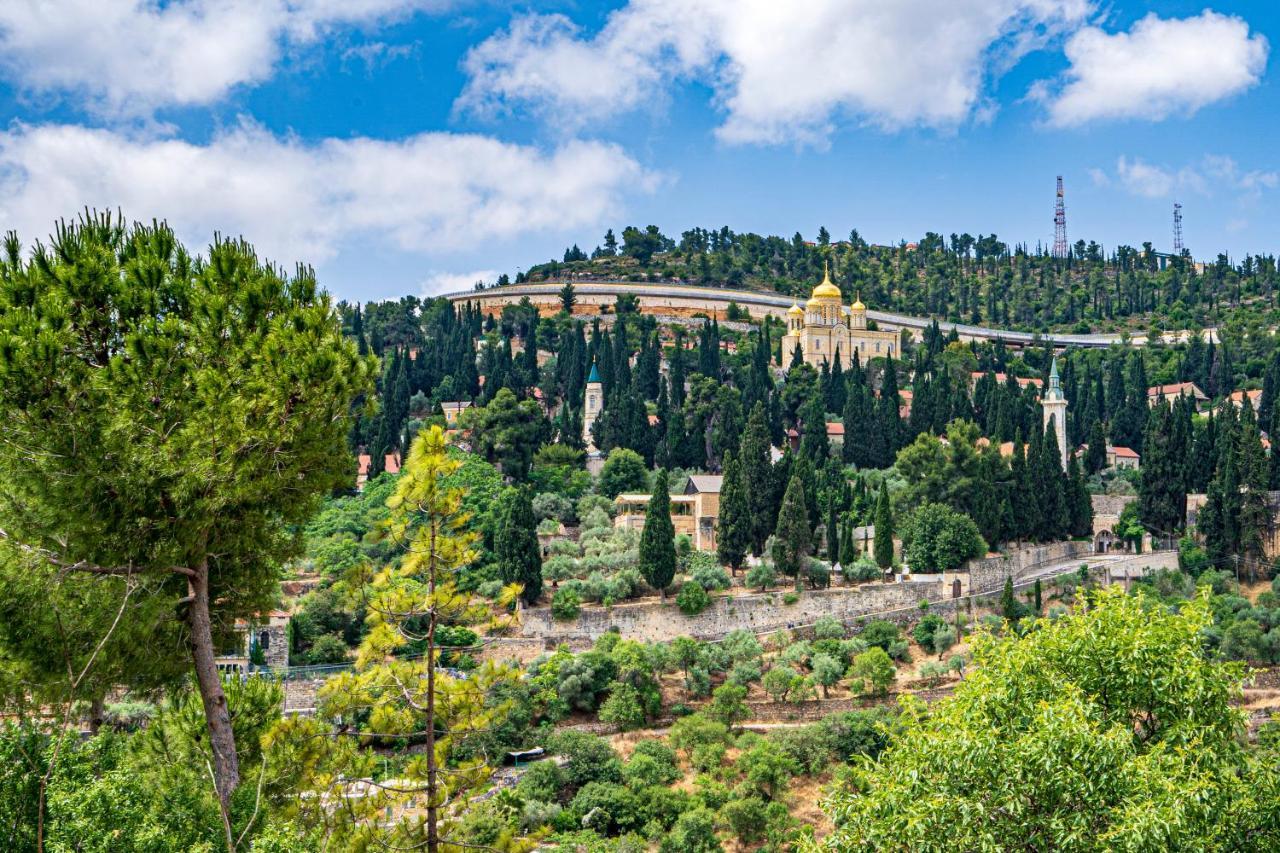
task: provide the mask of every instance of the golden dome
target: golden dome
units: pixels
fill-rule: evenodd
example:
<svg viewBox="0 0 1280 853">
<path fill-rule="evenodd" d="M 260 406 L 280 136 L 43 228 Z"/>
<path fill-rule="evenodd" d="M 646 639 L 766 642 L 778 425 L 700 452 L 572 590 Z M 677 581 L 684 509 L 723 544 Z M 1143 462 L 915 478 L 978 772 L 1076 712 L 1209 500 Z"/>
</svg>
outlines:
<svg viewBox="0 0 1280 853">
<path fill-rule="evenodd" d="M 860 301 L 860 292 L 856 298 L 855 302 L 851 306 L 852 310 L 857 311 L 866 311 L 866 306 Z"/>
<path fill-rule="evenodd" d="M 806 303 L 806 308 L 811 309 L 816 309 L 821 307 L 823 301 L 818 297 L 816 289 L 814 294 Z"/>
<path fill-rule="evenodd" d="M 787 313 L 790 315 L 801 315 L 805 312 L 798 304 L 793 302 L 793 305 L 789 308 Z"/>
<path fill-rule="evenodd" d="M 829 298 L 842 299 L 842 294 L 840 289 L 831 282 L 829 276 L 829 269 L 824 263 L 824 279 L 812 292 L 812 299 L 831 299 Z"/>
</svg>

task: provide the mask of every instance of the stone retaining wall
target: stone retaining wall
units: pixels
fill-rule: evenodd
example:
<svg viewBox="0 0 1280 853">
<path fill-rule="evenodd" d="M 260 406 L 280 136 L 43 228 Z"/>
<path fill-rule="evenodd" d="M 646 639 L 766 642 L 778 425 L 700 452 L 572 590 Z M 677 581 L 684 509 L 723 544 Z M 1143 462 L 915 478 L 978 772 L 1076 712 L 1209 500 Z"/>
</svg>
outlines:
<svg viewBox="0 0 1280 853">
<path fill-rule="evenodd" d="M 584 647 L 609 630 L 618 630 L 627 638 L 660 642 L 682 635 L 704 640 L 718 639 L 739 628 L 762 634 L 782 629 L 801 630 L 814 624 L 820 617 L 831 616 L 854 627 L 861 618 L 872 616 L 906 622 L 918 617 L 920 603 L 927 601 L 933 609 L 949 610 L 953 605 L 950 588 L 940 575 L 896 583 L 875 582 L 802 593 L 798 601 L 789 605 L 782 603 L 787 590 L 758 594 L 714 597 L 710 606 L 697 616 L 685 616 L 671 602 L 650 601 L 606 607 L 586 606 L 574 621 L 556 622 L 547 607 L 521 609 L 521 636 L 544 640 L 549 646 L 565 642 L 572 647 Z M 1016 584 L 1023 575 L 1048 563 L 1091 553 L 1090 542 L 1065 542 L 1022 549 L 1009 555 L 970 561 L 970 589 L 977 594 L 999 593 L 1006 577 L 1013 576 Z"/>
<path fill-rule="evenodd" d="M 1016 583 L 1027 572 L 1052 562 L 1085 556 L 1092 553 L 1092 542 L 1069 541 L 1029 547 L 1001 556 L 972 560 L 968 564 L 971 588 L 974 592 L 981 593 L 1002 586 L 1006 578 L 1012 577 Z"/>
</svg>

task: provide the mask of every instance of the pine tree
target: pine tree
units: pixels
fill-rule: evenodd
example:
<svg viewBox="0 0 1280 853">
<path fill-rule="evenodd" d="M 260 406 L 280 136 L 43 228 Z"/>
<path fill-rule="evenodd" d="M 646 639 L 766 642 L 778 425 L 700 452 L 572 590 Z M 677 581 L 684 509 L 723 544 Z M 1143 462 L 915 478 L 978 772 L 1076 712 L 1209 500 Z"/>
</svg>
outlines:
<svg viewBox="0 0 1280 853">
<path fill-rule="evenodd" d="M 751 509 L 741 463 L 730 454 L 726 456 L 720 501 L 717 540 L 717 553 L 721 562 L 730 566 L 735 576 L 751 546 L 752 526 Z"/>
<path fill-rule="evenodd" d="M 674 539 L 674 526 L 671 520 L 668 474 L 665 470 L 659 470 L 655 477 L 653 493 L 647 506 L 639 547 L 639 569 L 647 584 L 658 591 L 665 599 L 665 592 L 675 578 L 676 558 Z"/>
<path fill-rule="evenodd" d="M 523 588 L 520 597 L 530 607 L 537 602 L 542 590 L 541 551 L 537 535 L 536 524 L 529 487 L 509 488 L 501 497 L 497 514 L 499 521 L 494 532 L 494 548 L 500 579 L 507 584 L 520 584 Z"/>
<path fill-rule="evenodd" d="M 887 485 L 887 481 L 882 481 L 875 515 L 874 559 L 883 571 L 888 569 L 893 565 L 894 549 L 893 539 L 894 531 L 894 525 Z"/>
<path fill-rule="evenodd" d="M 794 578 L 797 592 L 801 587 L 804 562 L 810 551 L 812 533 L 807 514 L 805 489 L 802 477 L 797 474 L 791 477 L 782 501 L 775 533 L 776 539 L 773 556 L 777 569 L 785 575 Z"/>
</svg>

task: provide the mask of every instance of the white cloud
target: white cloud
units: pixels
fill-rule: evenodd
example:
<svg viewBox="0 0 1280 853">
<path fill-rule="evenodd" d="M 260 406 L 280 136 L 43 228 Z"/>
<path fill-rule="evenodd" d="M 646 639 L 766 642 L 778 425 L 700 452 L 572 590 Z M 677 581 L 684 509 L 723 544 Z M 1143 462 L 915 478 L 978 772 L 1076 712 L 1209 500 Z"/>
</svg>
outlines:
<svg viewBox="0 0 1280 853">
<path fill-rule="evenodd" d="M 1130 31 L 1111 34 L 1092 26 L 1077 31 L 1066 43 L 1065 50 L 1070 66 L 1056 86 L 1040 85 L 1033 90 L 1048 102 L 1050 125 L 1071 126 L 1101 119 L 1140 118 L 1158 120 L 1177 115 L 1189 115 L 1202 107 L 1255 86 L 1264 71 L 1269 51 L 1268 41 L 1262 34 L 1251 34 L 1247 21 L 1206 10 L 1199 16 L 1182 19 L 1162 19 L 1152 13 L 1135 23 Z"/>
<path fill-rule="evenodd" d="M 431 271 L 427 276 L 422 285 L 422 296 L 432 296 L 451 292 L 469 290 L 478 282 L 493 284 L 496 280 L 499 274 L 497 270 L 489 269 L 482 269 L 469 272 L 453 272 L 438 270 Z"/>
<path fill-rule="evenodd" d="M 1260 195 L 1263 189 L 1274 189 L 1280 185 L 1280 173 L 1273 171 L 1251 170 L 1245 171 L 1240 168 L 1234 159 L 1228 156 L 1210 154 L 1204 158 L 1206 172 L 1218 181 L 1241 191 L 1247 196 L 1254 197 Z"/>
<path fill-rule="evenodd" d="M 583 125 L 660 102 L 674 80 L 691 80 L 709 85 L 726 119 L 717 132 L 725 142 L 823 144 L 837 119 L 848 115 L 890 130 L 916 124 L 949 129 L 991 109 L 984 95 L 990 80 L 1053 35 L 1082 23 L 1093 8 L 1089 0 L 813 0 L 802 10 L 776 0 L 709 0 L 694 5 L 683 0 L 635 0 L 611 14 L 601 32 L 591 37 L 562 15 L 526 15 L 473 49 L 463 62 L 470 79 L 456 106 L 483 114 L 523 105 L 544 113 L 556 122 Z"/>
<path fill-rule="evenodd" d="M 24 92 L 42 96 L 74 95 L 85 99 L 93 111 L 110 116 L 142 117 L 163 106 L 208 104 L 223 98 L 237 85 L 257 83 L 269 78 L 287 46 L 311 43 L 335 27 L 370 25 L 422 10 L 436 10 L 449 6 L 449 0 L 173 0 L 164 4 L 151 0 L 5 0 L 0 5 L 0 71 Z"/>
<path fill-rule="evenodd" d="M 72 216 L 85 207 L 122 208 L 127 217 L 167 219 L 190 246 L 203 247 L 215 231 L 246 236 L 267 256 L 288 264 L 298 259 L 319 264 L 354 246 L 365 253 L 383 248 L 418 253 L 485 248 L 486 242 L 533 233 L 559 233 L 583 226 L 596 227 L 617 213 L 626 194 L 652 189 L 657 179 L 616 146 L 592 141 L 570 141 L 549 152 L 477 135 L 426 133 L 393 142 L 364 138 L 326 140 L 313 144 L 276 136 L 247 122 L 202 146 L 179 140 L 131 137 L 114 131 L 67 125 L 15 126 L 0 136 L 0 218 L 28 241 L 49 233 L 56 218 Z"/>
<path fill-rule="evenodd" d="M 1157 198 L 1169 196 L 1177 184 L 1176 175 L 1161 167 L 1152 165 L 1139 158 L 1129 159 L 1121 155 L 1117 162 L 1116 171 L 1117 177 L 1123 186 L 1132 193 L 1151 198 Z"/>
</svg>

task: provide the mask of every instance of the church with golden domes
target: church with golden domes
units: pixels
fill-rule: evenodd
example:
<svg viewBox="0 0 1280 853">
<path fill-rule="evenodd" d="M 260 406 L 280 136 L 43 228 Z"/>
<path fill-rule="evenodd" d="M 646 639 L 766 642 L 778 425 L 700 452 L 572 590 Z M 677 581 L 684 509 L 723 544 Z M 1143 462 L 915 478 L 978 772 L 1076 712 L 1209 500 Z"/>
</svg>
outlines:
<svg viewBox="0 0 1280 853">
<path fill-rule="evenodd" d="M 799 346 L 805 362 L 817 368 L 825 362 L 834 367 L 837 354 L 843 368 L 850 367 L 856 352 L 860 363 L 865 366 L 870 359 L 895 356 L 899 341 L 896 332 L 868 330 L 866 306 L 858 299 L 850 306 L 843 305 L 841 290 L 829 280 L 829 272 L 824 274 L 824 281 L 816 287 L 803 308 L 794 303 L 787 313 L 787 334 L 781 339 L 781 352 L 784 365 L 789 365 L 795 348 Z"/>
</svg>

